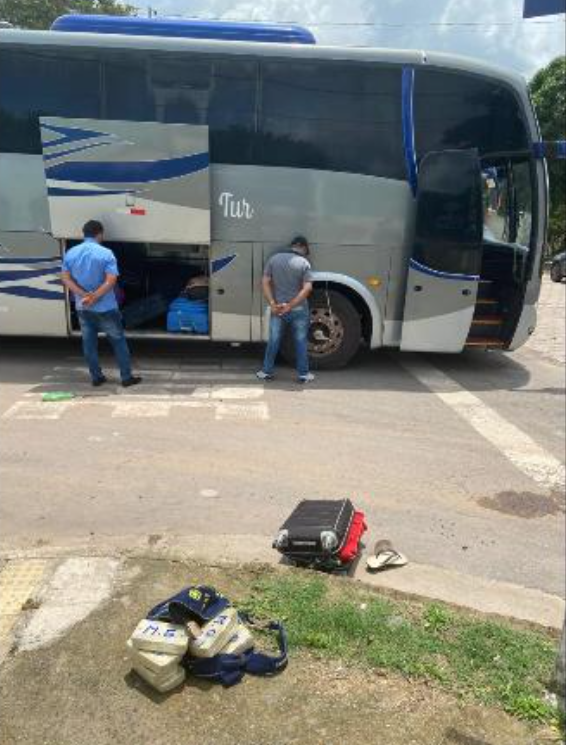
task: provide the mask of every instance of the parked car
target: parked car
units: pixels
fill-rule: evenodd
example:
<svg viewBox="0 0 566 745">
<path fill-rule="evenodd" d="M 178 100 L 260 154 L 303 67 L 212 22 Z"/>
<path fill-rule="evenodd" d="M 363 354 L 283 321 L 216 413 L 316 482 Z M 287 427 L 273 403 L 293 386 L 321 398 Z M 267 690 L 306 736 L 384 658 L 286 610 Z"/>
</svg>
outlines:
<svg viewBox="0 0 566 745">
<path fill-rule="evenodd" d="M 555 255 L 552 260 L 550 272 L 551 279 L 555 282 L 562 282 L 566 277 L 566 251 L 560 253 Z"/>
</svg>

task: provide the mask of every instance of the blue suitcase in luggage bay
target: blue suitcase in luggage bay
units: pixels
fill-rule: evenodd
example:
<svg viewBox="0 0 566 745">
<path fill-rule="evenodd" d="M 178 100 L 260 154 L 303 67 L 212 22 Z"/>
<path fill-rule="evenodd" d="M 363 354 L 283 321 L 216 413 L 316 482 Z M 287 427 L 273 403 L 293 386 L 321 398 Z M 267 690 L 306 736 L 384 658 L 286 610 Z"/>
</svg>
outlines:
<svg viewBox="0 0 566 745">
<path fill-rule="evenodd" d="M 183 298 L 178 298 L 170 304 L 167 316 L 167 331 L 179 333 L 181 332 L 197 334 L 208 334 L 209 328 L 208 301 L 196 301 Z"/>
</svg>

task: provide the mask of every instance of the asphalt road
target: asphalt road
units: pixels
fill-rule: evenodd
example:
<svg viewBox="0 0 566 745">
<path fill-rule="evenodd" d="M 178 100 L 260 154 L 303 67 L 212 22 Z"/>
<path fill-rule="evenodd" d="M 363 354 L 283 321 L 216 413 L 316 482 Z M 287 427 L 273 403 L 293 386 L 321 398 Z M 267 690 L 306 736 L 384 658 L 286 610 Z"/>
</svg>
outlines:
<svg viewBox="0 0 566 745">
<path fill-rule="evenodd" d="M 69 541 L 148 536 L 152 540 L 200 535 L 255 536 L 268 542 L 299 499 L 349 496 L 366 513 L 370 527 L 368 543 L 387 536 L 415 562 L 564 595 L 564 511 L 563 472 L 558 464 L 564 457 L 564 367 L 529 348 L 513 354 L 470 352 L 457 356 L 415 357 L 389 351 L 362 354 L 348 370 L 320 374 L 312 387 L 299 387 L 285 367 L 276 382 L 261 386 L 253 376 L 262 350 L 258 347 L 203 346 L 197 343 L 133 344 L 137 367 L 144 376 L 145 384 L 125 392 L 111 384 L 95 392 L 89 387 L 77 341 L 3 340 L 0 352 L 1 480 L 0 537 L 5 548 L 63 545 Z M 72 391 L 79 397 L 62 403 L 42 403 L 43 391 Z"/>
</svg>

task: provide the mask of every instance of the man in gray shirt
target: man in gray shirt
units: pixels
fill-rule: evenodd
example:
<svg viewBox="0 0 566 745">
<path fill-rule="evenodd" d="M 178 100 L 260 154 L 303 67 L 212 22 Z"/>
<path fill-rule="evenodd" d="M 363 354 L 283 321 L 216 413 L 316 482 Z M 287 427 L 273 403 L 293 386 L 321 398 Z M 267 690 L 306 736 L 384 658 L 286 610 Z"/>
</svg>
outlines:
<svg viewBox="0 0 566 745">
<path fill-rule="evenodd" d="M 274 366 L 285 328 L 290 325 L 294 337 L 298 378 L 299 382 L 306 383 L 313 381 L 315 376 L 309 371 L 308 350 L 308 334 L 310 323 L 310 313 L 307 299 L 312 291 L 312 271 L 310 262 L 306 258 L 309 254 L 308 240 L 302 236 L 298 236 L 292 240 L 290 250 L 274 254 L 266 264 L 263 277 L 263 292 L 271 310 L 269 341 L 267 346 L 262 370 L 257 373 L 258 380 L 271 380 L 274 376 Z"/>
</svg>

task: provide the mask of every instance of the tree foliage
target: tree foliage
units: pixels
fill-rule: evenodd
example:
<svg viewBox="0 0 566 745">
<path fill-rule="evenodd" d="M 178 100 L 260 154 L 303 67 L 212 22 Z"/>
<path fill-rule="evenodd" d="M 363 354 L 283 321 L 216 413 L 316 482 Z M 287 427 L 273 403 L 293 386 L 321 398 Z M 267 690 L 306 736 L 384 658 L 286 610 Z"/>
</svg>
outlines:
<svg viewBox="0 0 566 745">
<path fill-rule="evenodd" d="M 124 3 L 119 0 L 0 0 L 0 20 L 7 21 L 17 27 L 31 29 L 49 29 L 54 20 L 61 15 L 74 12 L 79 13 L 117 15 L 130 15 L 137 11 L 135 7 Z"/>
<path fill-rule="evenodd" d="M 536 74 L 530 85 L 531 95 L 537 112 L 543 140 L 566 140 L 566 55 L 557 58 Z M 550 218 L 548 239 L 552 251 L 563 250 L 566 245 L 566 160 L 558 160 L 549 162 L 550 194 Z"/>
</svg>

